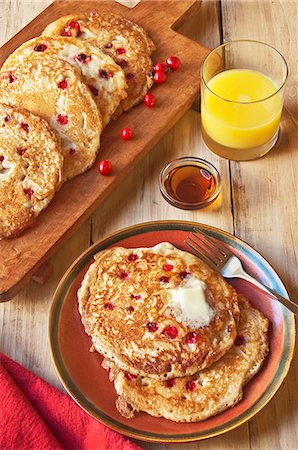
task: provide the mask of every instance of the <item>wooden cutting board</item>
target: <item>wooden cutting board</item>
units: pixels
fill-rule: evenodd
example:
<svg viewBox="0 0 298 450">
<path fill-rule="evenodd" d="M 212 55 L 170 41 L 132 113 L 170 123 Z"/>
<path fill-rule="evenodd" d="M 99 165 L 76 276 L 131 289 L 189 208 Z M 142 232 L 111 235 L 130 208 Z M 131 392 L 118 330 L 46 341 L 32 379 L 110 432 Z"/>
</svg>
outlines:
<svg viewBox="0 0 298 450">
<path fill-rule="evenodd" d="M 154 87 L 153 91 L 157 98 L 157 105 L 153 108 L 148 108 L 141 104 L 108 125 L 102 134 L 100 151 L 97 161 L 108 158 L 113 164 L 113 174 L 107 177 L 102 176 L 96 171 L 97 164 L 84 174 L 64 184 L 47 209 L 38 217 L 34 226 L 23 233 L 20 237 L 5 241 L 0 241 L 0 301 L 6 301 L 14 297 L 48 258 L 63 244 L 98 206 L 103 199 L 115 188 L 135 165 L 160 139 L 189 108 L 197 96 L 199 88 L 199 72 L 202 61 L 208 53 L 208 49 L 174 31 L 180 25 L 191 15 L 198 12 L 201 1 L 189 0 L 143 0 L 131 9 L 112 0 L 91 1 L 58 0 L 45 10 L 0 49 L 0 66 L 9 54 L 25 41 L 40 34 L 47 24 L 64 15 L 89 11 L 107 11 L 121 14 L 138 23 L 146 29 L 154 41 L 157 49 L 153 56 L 153 61 L 165 60 L 169 55 L 176 55 L 181 59 L 182 65 L 180 71 L 169 73 L 166 84 Z M 133 129 L 135 137 L 132 141 L 123 142 L 119 136 L 120 129 L 127 126 Z"/>
</svg>

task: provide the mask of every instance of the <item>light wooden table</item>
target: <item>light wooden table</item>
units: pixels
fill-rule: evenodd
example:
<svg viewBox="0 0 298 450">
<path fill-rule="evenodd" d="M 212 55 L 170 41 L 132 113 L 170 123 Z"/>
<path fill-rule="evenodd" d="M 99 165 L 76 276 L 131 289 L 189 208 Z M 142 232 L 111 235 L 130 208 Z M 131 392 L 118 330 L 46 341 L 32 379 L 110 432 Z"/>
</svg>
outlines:
<svg viewBox="0 0 298 450">
<path fill-rule="evenodd" d="M 54 370 L 48 346 L 47 329 L 48 315 L 53 292 L 59 280 L 74 259 L 93 242 L 120 228 L 140 222 L 163 219 L 182 219 L 206 223 L 233 233 L 254 247 L 271 263 L 283 280 L 293 301 L 297 301 L 297 250 L 298 246 L 297 199 L 298 150 L 297 103 L 297 1 L 242 0 L 233 1 L 203 1 L 199 18 L 192 18 L 182 31 L 189 36 L 212 48 L 222 42 L 242 38 L 247 38 L 264 41 L 273 45 L 284 55 L 289 65 L 290 73 L 287 86 L 281 137 L 275 148 L 261 160 L 250 162 L 231 162 L 218 158 L 207 149 L 202 140 L 200 128 L 200 115 L 192 110 L 188 112 L 89 219 L 52 259 L 55 269 L 54 277 L 43 287 L 32 282 L 13 300 L 0 306 L 0 334 L 1 350 L 58 388 L 63 389 Z M 176 445 L 140 444 L 144 449 L 207 450 L 258 450 L 298 449 L 298 358 L 296 353 L 289 374 L 276 395 L 264 409 L 246 424 L 222 436 L 197 443 Z M 174 209 L 162 199 L 158 187 L 158 177 L 160 169 L 168 160 L 185 155 L 196 155 L 209 160 L 219 169 L 223 180 L 223 192 L 217 206 L 205 210 L 190 212 Z M 5 42 L 51 2 L 47 1 L 1 0 L 0 5 L 0 44 Z"/>
</svg>

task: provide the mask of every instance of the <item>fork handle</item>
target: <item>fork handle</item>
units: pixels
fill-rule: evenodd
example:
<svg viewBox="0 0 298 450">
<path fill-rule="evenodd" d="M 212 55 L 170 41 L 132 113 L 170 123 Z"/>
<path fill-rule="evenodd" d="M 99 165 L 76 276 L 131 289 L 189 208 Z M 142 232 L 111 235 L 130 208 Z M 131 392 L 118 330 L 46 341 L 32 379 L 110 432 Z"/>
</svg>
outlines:
<svg viewBox="0 0 298 450">
<path fill-rule="evenodd" d="M 246 273 L 245 274 L 241 274 L 241 276 L 236 276 L 238 277 L 246 280 L 258 287 L 260 289 L 266 292 L 271 296 L 276 299 L 297 316 L 298 316 L 298 305 L 290 300 L 279 294 L 275 291 L 273 290 L 269 287 L 262 284 Z"/>
</svg>

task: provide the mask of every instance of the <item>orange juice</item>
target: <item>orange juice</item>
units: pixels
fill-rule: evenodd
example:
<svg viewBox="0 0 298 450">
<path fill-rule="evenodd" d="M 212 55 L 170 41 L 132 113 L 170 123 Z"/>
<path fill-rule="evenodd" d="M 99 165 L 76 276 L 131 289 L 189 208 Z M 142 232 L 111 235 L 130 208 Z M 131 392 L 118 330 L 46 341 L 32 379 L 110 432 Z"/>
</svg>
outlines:
<svg viewBox="0 0 298 450">
<path fill-rule="evenodd" d="M 258 148 L 272 139 L 278 133 L 283 101 L 282 95 L 273 81 L 261 72 L 248 69 L 231 69 L 222 72 L 211 78 L 203 89 L 201 109 L 203 134 L 207 144 L 213 142 L 226 149 L 231 149 L 234 158 L 237 150 L 236 159 L 251 159 L 262 155 L 248 155 L 249 150 Z M 223 154 L 215 150 L 220 156 L 229 157 L 229 155 Z"/>
</svg>

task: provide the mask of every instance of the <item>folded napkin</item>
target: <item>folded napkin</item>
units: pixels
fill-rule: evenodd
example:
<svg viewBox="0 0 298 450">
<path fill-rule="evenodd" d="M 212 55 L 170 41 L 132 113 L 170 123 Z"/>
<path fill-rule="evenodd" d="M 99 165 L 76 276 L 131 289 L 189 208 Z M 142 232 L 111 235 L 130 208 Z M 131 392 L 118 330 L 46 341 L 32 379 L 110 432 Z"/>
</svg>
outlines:
<svg viewBox="0 0 298 450">
<path fill-rule="evenodd" d="M 0 353 L 0 446 L 1 450 L 30 449 L 47 450 L 65 449 L 108 450 L 140 450 L 140 448 L 119 434 L 102 425 L 86 413 L 73 401 L 69 397 L 52 386 L 17 363 Z"/>
</svg>

